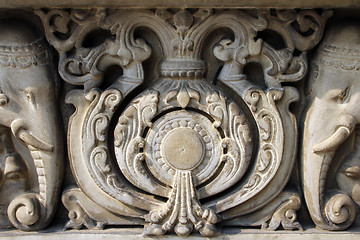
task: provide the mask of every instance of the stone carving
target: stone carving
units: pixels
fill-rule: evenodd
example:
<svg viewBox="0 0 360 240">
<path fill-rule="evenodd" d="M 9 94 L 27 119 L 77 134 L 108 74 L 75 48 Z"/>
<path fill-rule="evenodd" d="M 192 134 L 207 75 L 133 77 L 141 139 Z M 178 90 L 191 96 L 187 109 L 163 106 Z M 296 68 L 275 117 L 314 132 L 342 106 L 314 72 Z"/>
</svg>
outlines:
<svg viewBox="0 0 360 240">
<path fill-rule="evenodd" d="M 1 188 L 1 196 L 0 201 L 1 211 L 0 228 L 9 228 L 13 226 L 8 217 L 7 212 L 8 206 L 11 201 L 18 196 L 25 193 L 29 190 L 29 174 L 28 169 L 24 161 L 21 157 L 16 151 L 13 143 L 11 137 L 11 133 L 9 129 L 5 127 L 1 127 L 0 132 L 0 140 L 1 174 L 1 180 L 0 184 Z"/>
<path fill-rule="evenodd" d="M 296 211 L 300 208 L 301 204 L 300 198 L 298 194 L 294 192 L 285 192 L 285 191 L 281 193 L 264 208 L 257 211 L 253 213 L 237 218 L 228 221 L 224 224 L 231 226 L 261 226 L 261 229 L 266 230 L 276 230 L 281 225 L 284 229 L 289 230 L 297 229 L 302 230 L 302 226 L 296 220 Z"/>
<path fill-rule="evenodd" d="M 10 221 L 16 228 L 23 230 L 37 230 L 47 226 L 54 214 L 61 182 L 63 156 L 62 147 L 61 128 L 56 110 L 55 87 L 55 73 L 51 67 L 51 56 L 45 41 L 32 26 L 15 19 L 1 19 L 0 24 L 1 35 L 0 40 L 0 120 L 3 144 L 4 144 L 5 164 L 2 177 L 2 194 L 1 198 L 2 204 L 7 204 L 7 214 Z M 27 168 L 15 150 L 11 140 L 10 133 L 15 140 L 21 142 L 28 150 L 32 158 L 32 162 L 26 164 L 33 164 L 36 171 L 33 175 L 29 176 Z M 33 178 L 37 183 L 37 189 L 29 189 L 29 178 Z M 8 189 L 8 184 L 13 184 L 12 189 Z M 1 225 L 9 226 L 8 222 Z"/>
<path fill-rule="evenodd" d="M 333 11 L 317 10 L 168 8 L 148 9 L 108 9 L 41 8 L 16 10 L 2 9 L 0 22 L 0 229 L 16 228 L 24 231 L 44 229 L 56 213 L 57 224 L 65 224 L 64 229 L 102 229 L 108 226 L 143 226 L 144 235 L 161 236 L 165 234 L 215 236 L 223 229 L 225 233 L 236 231 L 246 234 L 245 227 L 262 228 L 260 234 L 278 229 L 302 231 L 304 222 L 305 235 L 318 230 L 308 230 L 311 219 L 320 229 L 339 230 L 360 226 L 360 128 L 358 74 L 360 70 L 359 19 L 342 19 L 350 10 L 334 9 L 334 17 L 325 29 L 325 24 Z M 70 166 L 66 165 L 66 177 L 62 179 L 64 159 L 62 135 L 65 128 L 68 132 L 66 141 Z M 23 237 L 27 234 L 15 231 L 4 231 L 0 237 Z M 60 92 L 54 64 L 64 81 L 64 91 Z M 65 186 L 61 198 L 66 210 L 57 206 L 61 184 Z M 64 114 L 63 119 L 68 126 L 63 129 L 57 110 L 60 106 Z M 295 234 L 280 233 L 286 238 Z M 89 234 L 76 231 L 68 234 Z M 57 98 L 64 95 L 66 103 Z M 270 237 L 280 237 L 275 232 Z"/>
<path fill-rule="evenodd" d="M 360 163 L 357 156 L 358 154 L 360 144 L 359 139 L 359 128 L 360 127 L 356 126 L 354 131 L 355 135 L 355 139 L 353 143 L 353 150 L 344 160 L 340 167 L 339 167 L 336 180 L 337 180 L 337 184 L 340 190 L 344 193 L 351 197 L 354 202 L 360 205 L 360 191 L 359 187 L 360 187 L 359 181 L 360 175 Z"/>
<path fill-rule="evenodd" d="M 303 188 L 306 202 L 312 218 L 316 225 L 324 229 L 333 230 L 343 230 L 350 226 L 356 217 L 356 205 L 354 201 L 358 203 L 359 192 L 356 178 L 359 176 L 359 162 L 356 156 L 358 140 L 354 141 L 354 154 L 349 154 L 340 168 L 341 162 L 346 153 L 342 152 L 342 157 L 336 156 L 337 151 L 342 151 L 341 144 L 345 141 L 355 132 L 356 139 L 358 139 L 358 132 L 353 130 L 360 120 L 359 109 L 359 71 L 360 49 L 358 32 L 360 26 L 357 21 L 346 23 L 340 23 L 330 28 L 318 50 L 312 65 L 311 77 L 309 85 L 309 93 L 307 99 L 307 105 L 304 115 L 303 141 L 301 151 Z M 339 168 L 338 181 L 338 187 L 327 186 L 329 172 L 333 168 Z"/>
<path fill-rule="evenodd" d="M 300 206 L 300 199 L 296 193 L 282 192 L 288 180 L 295 161 L 297 138 L 296 119 L 288 109 L 290 104 L 299 98 L 296 88 L 282 86 L 283 82 L 299 81 L 307 72 L 306 51 L 312 48 L 320 41 L 326 19 L 330 16 L 330 12 L 261 10 L 256 12 L 238 11 L 214 11 L 210 9 L 165 9 L 137 11 L 129 11 L 102 9 L 72 10 L 36 10 L 43 23 L 47 39 L 59 53 L 59 71 L 64 80 L 72 84 L 85 86 L 83 90 L 74 90 L 68 93 L 67 102 L 73 104 L 76 110 L 69 120 L 68 137 L 69 159 L 74 176 L 79 188 L 68 189 L 63 195 L 63 202 L 69 211 L 70 221 L 66 224 L 66 228 L 101 228 L 108 224 L 145 224 L 144 233 L 148 235 L 162 235 L 172 231 L 181 236 L 187 236 L 194 230 L 205 236 L 213 236 L 217 232 L 215 224 L 252 219 L 248 225 L 261 225 L 265 228 L 275 230 L 281 225 L 287 229 L 302 229 L 296 218 L 296 211 Z M 203 47 L 207 37 L 214 31 L 223 28 L 230 28 L 234 39 L 223 39 L 213 47 L 213 56 L 224 63 L 216 84 L 212 84 L 206 75 L 208 65 L 202 58 Z M 156 36 L 162 51 L 162 60 L 159 64 L 159 79 L 152 82 L 144 82 L 143 62 L 151 56 L 154 43 L 142 37 L 139 28 L 150 29 Z M 258 85 L 244 74 L 243 69 L 249 62 L 257 62 L 262 66 L 265 83 L 264 87 Z M 284 38 L 284 46 L 278 49 L 256 35 L 263 31 L 272 31 Z M 105 72 L 112 64 L 122 67 L 123 74 L 111 83 L 105 82 Z M 226 88 L 234 90 L 234 98 L 227 94 Z M 98 32 L 102 33 L 102 39 L 96 38 Z M 295 50 L 300 51 L 301 55 L 294 55 Z"/>
</svg>

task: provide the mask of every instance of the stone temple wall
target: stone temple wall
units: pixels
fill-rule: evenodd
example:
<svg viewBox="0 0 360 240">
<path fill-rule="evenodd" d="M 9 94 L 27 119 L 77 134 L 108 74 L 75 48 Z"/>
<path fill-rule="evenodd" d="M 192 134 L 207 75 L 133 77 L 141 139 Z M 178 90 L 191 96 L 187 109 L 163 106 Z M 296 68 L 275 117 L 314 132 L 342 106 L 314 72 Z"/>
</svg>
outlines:
<svg viewBox="0 0 360 240">
<path fill-rule="evenodd" d="M 32 1 L 0 1 L 0 239 L 142 239 L 173 238 L 258 239 L 360 239 L 360 1 L 300 1 L 260 0 L 252 2 L 231 1 L 145 1 L 109 0 L 100 2 L 80 0 Z"/>
</svg>

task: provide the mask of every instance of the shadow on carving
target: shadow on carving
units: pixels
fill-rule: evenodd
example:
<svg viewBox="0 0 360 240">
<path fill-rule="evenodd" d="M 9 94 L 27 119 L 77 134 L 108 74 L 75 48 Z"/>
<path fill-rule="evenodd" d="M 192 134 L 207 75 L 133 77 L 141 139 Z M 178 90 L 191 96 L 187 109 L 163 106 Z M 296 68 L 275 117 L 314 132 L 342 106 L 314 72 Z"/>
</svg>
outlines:
<svg viewBox="0 0 360 240">
<path fill-rule="evenodd" d="M 63 159 L 61 126 L 59 122 L 55 89 L 55 72 L 53 68 L 51 54 L 48 46 L 43 37 L 35 27 L 21 20 L 13 18 L 1 18 L 0 23 L 0 99 L 0 120 L 2 144 L 2 193 L 0 198 L 2 202 L 2 227 L 8 227 L 12 225 L 21 230 L 40 230 L 49 224 L 56 209 L 62 177 L 62 169 Z"/>
<path fill-rule="evenodd" d="M 216 224 L 226 223 L 261 227 L 274 230 L 281 226 L 286 229 L 302 229 L 296 218 L 296 212 L 302 204 L 297 193 L 283 191 L 289 178 L 295 162 L 297 139 L 296 119 L 289 109 L 290 104 L 298 100 L 299 96 L 297 89 L 284 84 L 301 80 L 308 71 L 306 52 L 318 44 L 322 36 L 326 20 L 332 15 L 330 11 L 292 10 L 260 10 L 256 11 L 236 10 L 188 9 L 120 10 L 98 9 L 56 9 L 35 11 L 43 22 L 47 40 L 60 53 L 59 72 L 65 81 L 85 88 L 68 92 L 66 102 L 75 106 L 76 110 L 69 120 L 68 138 L 69 158 L 74 177 L 79 187 L 68 190 L 63 194 L 63 203 L 69 211 L 69 221 L 65 228 L 101 228 L 105 225 L 140 223 L 145 225 L 144 234 L 157 236 L 172 232 L 184 237 L 197 230 L 202 236 L 214 236 L 217 232 Z M 151 73 L 158 79 L 147 80 L 143 67 L 145 61 L 156 54 L 161 58 Z M 120 75 L 108 83 L 106 71 L 115 65 L 121 67 Z M 210 34 L 225 28 L 225 36 L 214 41 L 216 36 Z M 215 82 L 211 78 L 217 72 L 209 67 L 223 65 Z M 276 34 L 283 44 L 274 46 L 272 34 Z M 256 68 L 256 79 L 246 73 L 253 72 L 251 65 Z M 213 46 L 207 46 L 206 40 L 213 41 Z M 212 56 L 203 57 L 205 53 Z"/>
<path fill-rule="evenodd" d="M 359 194 L 359 162 L 357 157 L 358 141 L 358 124 L 360 119 L 358 103 L 359 103 L 359 61 L 360 57 L 359 38 L 359 27 L 358 20 L 340 21 L 329 27 L 322 43 L 317 50 L 311 65 L 312 74 L 309 80 L 309 92 L 303 116 L 303 139 L 301 152 L 302 168 L 302 182 L 306 203 L 314 223 L 321 228 L 329 230 L 343 230 L 349 227 L 354 221 L 357 213 Z M 342 145 L 346 140 L 351 147 L 350 153 L 343 150 L 346 146 Z M 337 179 L 336 183 L 330 179 Z M 332 186 L 327 182 L 333 182 Z M 348 141 L 349 137 L 353 141 Z"/>
</svg>

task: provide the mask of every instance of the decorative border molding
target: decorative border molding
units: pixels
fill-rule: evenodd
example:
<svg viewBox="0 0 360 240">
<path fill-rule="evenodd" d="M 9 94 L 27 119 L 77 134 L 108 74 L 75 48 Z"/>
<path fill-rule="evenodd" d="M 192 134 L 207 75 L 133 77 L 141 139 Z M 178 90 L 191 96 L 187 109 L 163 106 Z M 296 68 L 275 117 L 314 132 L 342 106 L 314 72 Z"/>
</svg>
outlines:
<svg viewBox="0 0 360 240">
<path fill-rule="evenodd" d="M 319 1 L 309 0 L 295 0 L 291 1 L 277 0 L 259 0 L 255 1 L 237 0 L 228 0 L 224 1 L 218 0 L 209 0 L 205 1 L 201 0 L 180 0 L 176 1 L 160 0 L 145 1 L 137 0 L 105 0 L 101 1 L 93 0 L 80 0 L 76 1 L 70 0 L 39 0 L 19 1 L 5 0 L 0 2 L 0 8 L 23 8 L 27 7 L 34 8 L 62 8 L 66 7 L 81 8 L 89 8 L 90 6 L 99 7 L 134 8 L 132 9 L 147 8 L 202 8 L 200 7 L 211 8 L 283 8 L 281 9 L 290 8 L 335 8 L 356 7 L 360 6 L 360 0 L 344 0 L 340 1 L 336 0 Z"/>
</svg>

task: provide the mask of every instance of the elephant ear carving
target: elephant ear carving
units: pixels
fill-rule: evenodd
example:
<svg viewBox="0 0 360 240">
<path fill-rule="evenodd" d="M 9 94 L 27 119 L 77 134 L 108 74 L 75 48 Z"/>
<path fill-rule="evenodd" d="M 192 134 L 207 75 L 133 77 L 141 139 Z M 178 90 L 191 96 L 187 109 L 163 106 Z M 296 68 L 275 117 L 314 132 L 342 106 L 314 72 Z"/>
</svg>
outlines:
<svg viewBox="0 0 360 240">
<path fill-rule="evenodd" d="M 9 152 L 6 162 L 8 177 L 19 176 L 17 182 L 25 184 L 27 187 L 23 189 L 15 195 L 8 201 L 7 214 L 12 225 L 21 230 L 29 231 L 42 229 L 49 224 L 56 209 L 61 183 L 63 167 L 63 156 L 61 127 L 57 109 L 57 100 L 55 96 L 55 82 L 56 76 L 52 65 L 50 48 L 34 26 L 19 19 L 11 18 L 2 19 L 0 21 L 1 32 L 0 37 L 0 120 L 1 128 L 7 129 L 7 134 L 13 134 L 14 139 L 27 148 L 12 145 L 12 138 L 8 136 L 6 148 Z M 15 158 L 23 158 L 27 166 L 33 165 L 35 170 L 27 173 L 25 178 L 18 174 L 16 169 L 20 166 Z M 7 186 L 3 185 L 1 191 L 6 191 Z M 35 182 L 38 186 L 30 186 L 31 182 Z M 5 199 L 9 197 L 1 196 Z"/>
</svg>

